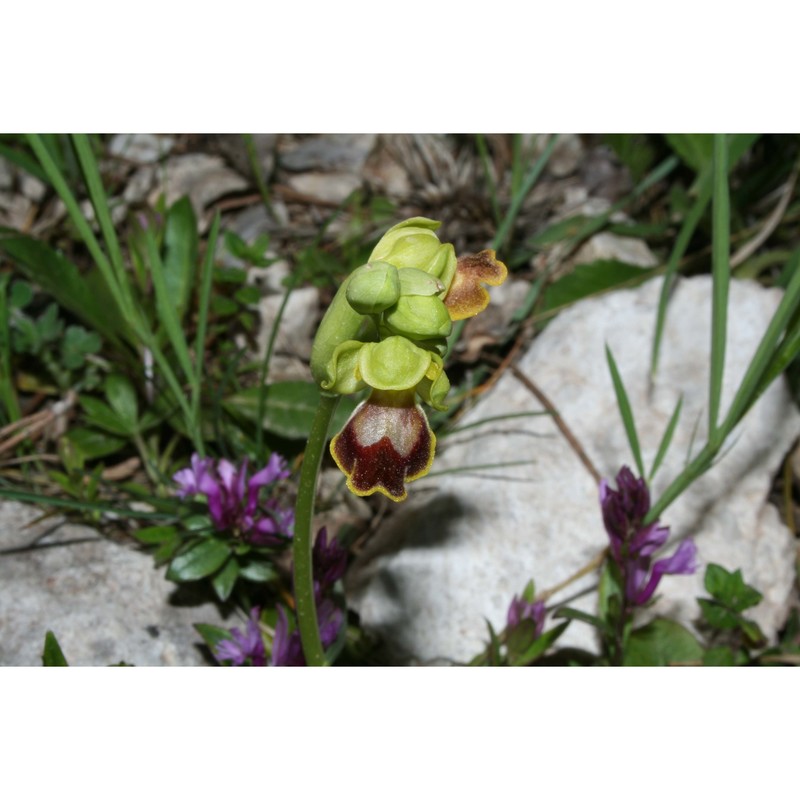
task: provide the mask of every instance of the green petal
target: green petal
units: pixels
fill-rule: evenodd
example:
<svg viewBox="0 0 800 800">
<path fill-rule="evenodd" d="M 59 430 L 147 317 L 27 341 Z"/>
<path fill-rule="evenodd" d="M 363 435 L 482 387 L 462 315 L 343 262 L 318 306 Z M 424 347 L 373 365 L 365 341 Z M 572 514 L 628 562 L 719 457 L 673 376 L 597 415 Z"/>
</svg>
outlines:
<svg viewBox="0 0 800 800">
<path fill-rule="evenodd" d="M 422 270 L 414 268 L 405 268 L 398 271 L 400 287 L 400 294 L 407 296 L 413 295 L 426 296 L 440 294 L 445 291 L 445 286 L 439 279 Z"/>
<path fill-rule="evenodd" d="M 450 382 L 443 368 L 442 358 L 434 354 L 428 371 L 417 387 L 417 392 L 423 401 L 435 409 L 441 411 L 446 411 L 448 407 L 444 401 L 450 389 Z"/>
<path fill-rule="evenodd" d="M 424 378 L 430 367 L 433 355 L 415 345 L 404 337 L 398 336 L 391 336 L 379 343 L 368 343 L 363 345 L 358 355 L 358 367 L 362 380 L 374 389 L 400 391 L 414 388 Z"/>
</svg>

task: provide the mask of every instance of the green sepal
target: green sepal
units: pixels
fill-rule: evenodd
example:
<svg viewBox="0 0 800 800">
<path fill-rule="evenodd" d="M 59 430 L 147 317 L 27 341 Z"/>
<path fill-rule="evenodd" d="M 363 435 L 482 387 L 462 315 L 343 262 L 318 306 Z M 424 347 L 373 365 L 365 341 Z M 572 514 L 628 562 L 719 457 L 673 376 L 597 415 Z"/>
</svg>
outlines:
<svg viewBox="0 0 800 800">
<path fill-rule="evenodd" d="M 449 313 L 442 300 L 436 296 L 402 296 L 393 307 L 384 313 L 383 321 L 385 326 L 391 333 L 417 340 L 424 340 L 448 336 L 452 328 L 452 321 Z"/>
<path fill-rule="evenodd" d="M 358 355 L 358 368 L 364 382 L 374 389 L 398 391 L 413 389 L 423 380 L 431 365 L 433 354 L 420 348 L 402 336 L 391 336 L 381 342 L 364 344 Z"/>
<path fill-rule="evenodd" d="M 377 261 L 369 263 L 358 268 L 352 273 L 345 292 L 347 301 L 357 313 L 367 315 L 380 313 L 394 305 L 400 297 L 401 291 L 401 283 L 397 268 L 388 262 Z"/>
<path fill-rule="evenodd" d="M 426 375 L 417 386 L 417 392 L 424 402 L 438 411 L 446 411 L 448 407 L 444 401 L 450 389 L 450 382 L 444 370 L 442 358 L 432 352 L 431 357 L 431 364 Z"/>
<path fill-rule="evenodd" d="M 364 343 L 353 340 L 342 342 L 334 351 L 328 368 L 329 379 L 321 383 L 321 388 L 325 391 L 337 394 L 352 394 L 366 387 L 358 368 L 360 351 L 364 347 Z"/>
</svg>

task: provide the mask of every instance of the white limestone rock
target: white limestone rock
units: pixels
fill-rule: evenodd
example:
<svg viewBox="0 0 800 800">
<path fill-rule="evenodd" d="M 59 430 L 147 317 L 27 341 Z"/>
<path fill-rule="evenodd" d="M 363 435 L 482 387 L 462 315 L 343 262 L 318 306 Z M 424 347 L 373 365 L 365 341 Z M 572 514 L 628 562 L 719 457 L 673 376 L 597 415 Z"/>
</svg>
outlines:
<svg viewBox="0 0 800 800">
<path fill-rule="evenodd" d="M 547 415 L 490 422 L 441 440 L 432 473 L 475 464 L 475 470 L 428 477 L 411 486 L 411 499 L 380 532 L 353 567 L 348 579 L 349 600 L 366 627 L 381 635 L 398 658 L 467 660 L 481 650 L 487 638 L 485 620 L 502 629 L 510 600 L 532 577 L 540 591 L 557 585 L 583 567 L 607 545 L 595 483 Z M 698 419 L 695 454 L 705 437 L 710 331 L 711 281 L 705 276 L 679 282 L 669 308 L 659 371 L 650 396 L 648 388 L 649 359 L 660 281 L 581 302 L 553 320 L 518 365 L 548 395 L 603 476 L 613 478 L 623 464 L 634 465 L 614 396 L 604 351 L 606 342 L 612 349 L 633 406 L 645 463 L 648 470 L 679 397 L 683 395 L 683 412 L 669 452 L 652 488 L 656 499 L 681 469 Z M 667 553 L 685 536 L 695 536 L 702 568 L 693 576 L 665 576 L 653 613 L 669 615 L 688 625 L 697 619 L 705 564 L 715 562 L 729 569 L 741 568 L 745 579 L 765 594 L 752 616 L 771 638 L 785 621 L 794 586 L 794 540 L 766 500 L 772 477 L 800 429 L 800 417 L 781 379 L 770 387 L 735 433 L 730 451 L 661 516 L 673 533 Z M 730 293 L 729 330 L 722 404 L 725 411 L 781 295 L 751 282 L 733 281 Z M 508 371 L 461 421 L 462 426 L 485 418 L 542 409 L 526 388 Z M 578 581 L 551 599 L 593 612 L 597 573 Z M 560 642 L 596 650 L 598 645 L 589 626 L 574 621 Z M 521 461 L 533 463 L 492 469 L 476 466 Z"/>
<path fill-rule="evenodd" d="M 163 568 L 157 570 L 150 555 L 106 539 L 89 527 L 73 524 L 55 526 L 52 518 L 37 522 L 42 510 L 11 501 L 0 502 L 0 645 L 0 666 L 40 666 L 46 630 L 53 630 L 71 666 L 102 666 L 123 661 L 139 666 L 200 665 L 207 663 L 199 647 L 203 641 L 193 627 L 194 622 L 228 626 L 214 603 L 190 604 L 186 599 L 188 592 L 165 579 Z"/>
</svg>

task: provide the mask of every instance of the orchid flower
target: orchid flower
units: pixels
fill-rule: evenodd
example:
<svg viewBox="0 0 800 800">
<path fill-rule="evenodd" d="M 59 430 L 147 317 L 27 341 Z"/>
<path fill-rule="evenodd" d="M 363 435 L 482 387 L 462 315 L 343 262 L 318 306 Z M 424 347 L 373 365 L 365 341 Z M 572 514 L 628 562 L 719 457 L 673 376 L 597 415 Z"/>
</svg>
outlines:
<svg viewBox="0 0 800 800">
<path fill-rule="evenodd" d="M 323 392 L 329 395 L 351 394 L 369 387 L 370 393 L 331 442 L 331 456 L 347 477 L 347 488 L 361 497 L 379 492 L 397 502 L 407 498 L 406 484 L 428 474 L 434 457 L 436 440 L 420 403 L 446 411 L 445 399 L 450 387 L 443 361 L 453 321 L 473 316 L 485 308 L 490 298 L 483 284 L 498 285 L 507 277 L 507 270 L 491 250 L 457 259 L 451 244 L 442 244 L 434 232 L 441 223 L 418 216 L 392 227 L 378 242 L 367 264 L 355 270 L 343 284 L 321 322 L 312 351 L 311 369 Z"/>
</svg>

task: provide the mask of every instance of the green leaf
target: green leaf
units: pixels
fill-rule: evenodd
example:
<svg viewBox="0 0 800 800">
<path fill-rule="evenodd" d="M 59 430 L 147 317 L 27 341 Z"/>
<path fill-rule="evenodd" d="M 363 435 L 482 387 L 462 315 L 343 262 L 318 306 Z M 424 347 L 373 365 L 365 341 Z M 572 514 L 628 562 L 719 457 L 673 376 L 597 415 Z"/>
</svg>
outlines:
<svg viewBox="0 0 800 800">
<path fill-rule="evenodd" d="M 82 395 L 79 400 L 87 415 L 89 422 L 96 426 L 113 434 L 124 436 L 133 436 L 136 432 L 135 427 L 131 428 L 109 406 L 94 397 Z"/>
<path fill-rule="evenodd" d="M 88 331 L 81 326 L 71 325 L 66 328 L 64 339 L 61 344 L 61 354 L 63 365 L 70 370 L 75 370 L 83 367 L 87 355 L 99 353 L 103 342 L 97 333 Z"/>
<path fill-rule="evenodd" d="M 140 542 L 148 545 L 159 544 L 174 539 L 178 534 L 176 528 L 170 525 L 152 526 L 140 529 L 133 532 L 133 536 Z"/>
<path fill-rule="evenodd" d="M 713 134 L 666 134 L 665 138 L 672 149 L 682 160 L 696 172 L 700 171 L 705 165 L 711 162 L 713 153 Z"/>
<path fill-rule="evenodd" d="M 265 583 L 271 581 L 277 577 L 277 572 L 273 564 L 260 560 L 251 559 L 239 561 L 239 572 L 240 576 L 255 583 Z"/>
<path fill-rule="evenodd" d="M 296 381 L 272 383 L 266 390 L 264 418 L 260 421 L 264 429 L 281 436 L 292 439 L 303 439 L 308 438 L 320 398 L 319 390 L 315 384 Z M 233 415 L 251 422 L 258 422 L 259 387 L 252 387 L 224 400 L 223 407 Z M 343 397 L 334 416 L 330 429 L 331 435 L 343 426 L 356 406 L 356 402 L 350 397 Z"/>
<path fill-rule="evenodd" d="M 109 455 L 123 448 L 127 443 L 127 439 L 110 435 L 101 431 L 80 427 L 72 427 L 64 436 L 87 461 Z"/>
<path fill-rule="evenodd" d="M 709 625 L 718 630 L 735 630 L 739 628 L 742 620 L 740 614 L 717 601 L 703 598 L 698 598 L 698 604 L 700 605 L 703 617 Z"/>
<path fill-rule="evenodd" d="M 522 639 L 516 638 L 516 631 L 527 623 L 535 627 L 533 620 L 523 620 L 512 632 L 508 642 L 509 662 L 511 666 L 524 666 L 534 663 L 539 657 L 544 655 L 568 626 L 570 622 L 566 621 L 543 633 L 538 638 L 528 642 L 525 647 L 521 647 Z M 513 650 L 511 639 L 514 639 Z"/>
<path fill-rule="evenodd" d="M 223 641 L 233 639 L 228 630 L 215 626 L 203 623 L 195 623 L 194 627 L 203 639 L 208 647 L 213 651 Z"/>
<path fill-rule="evenodd" d="M 214 538 L 207 538 L 197 543 L 173 559 L 167 573 L 167 579 L 179 582 L 183 582 L 201 579 L 210 575 L 220 568 L 230 555 L 230 548 L 226 543 Z"/>
<path fill-rule="evenodd" d="M 606 344 L 606 354 L 609 367 L 620 413 L 627 436 L 640 476 L 645 477 L 645 470 L 632 410 L 626 391 L 610 349 Z"/>
<path fill-rule="evenodd" d="M 62 306 L 70 311 L 110 342 L 118 343 L 121 336 L 128 330 L 119 310 L 97 269 L 93 268 L 83 273 L 69 260 L 42 242 L 9 229 L 0 229 L 0 251 L 13 260 L 28 279 L 37 284 Z"/>
<path fill-rule="evenodd" d="M 587 264 L 577 265 L 573 271 L 554 282 L 545 291 L 543 305 L 544 311 L 550 311 L 570 305 L 581 299 L 622 287 L 630 288 L 639 285 L 653 277 L 655 271 L 614 260 L 600 260 Z"/>
<path fill-rule="evenodd" d="M 601 631 L 607 630 L 607 625 L 605 621 L 598 617 L 570 607 L 565 607 L 559 609 L 553 616 L 556 618 L 563 618 L 571 620 L 576 620 L 584 622 L 596 628 Z"/>
<path fill-rule="evenodd" d="M 606 558 L 599 580 L 598 593 L 598 614 L 601 619 L 607 620 L 609 616 L 610 602 L 612 597 L 622 598 L 623 592 L 621 584 L 621 579 L 620 570 L 612 559 Z"/>
<path fill-rule="evenodd" d="M 134 387 L 128 378 L 118 373 L 113 373 L 107 377 L 104 386 L 106 397 L 111 407 L 125 428 L 132 432 L 138 431 L 138 403 Z"/>
<path fill-rule="evenodd" d="M 42 665 L 45 667 L 67 667 L 68 663 L 53 632 L 49 630 L 46 632 L 44 648 L 42 659 Z"/>
<path fill-rule="evenodd" d="M 764 596 L 759 591 L 745 583 L 740 568 L 731 573 L 719 565 L 711 563 L 707 565 L 704 581 L 705 588 L 712 597 L 736 611 L 741 612 L 760 603 Z"/>
<path fill-rule="evenodd" d="M 163 274 L 167 297 L 170 303 L 175 310 L 178 320 L 182 319 L 186 311 L 194 289 L 198 251 L 197 219 L 190 201 L 187 197 L 183 197 L 172 205 L 167 214 L 164 238 L 165 248 L 163 263 Z"/>
<path fill-rule="evenodd" d="M 723 646 L 707 649 L 703 656 L 703 666 L 735 666 L 735 659 L 733 651 L 729 647 Z"/>
<path fill-rule="evenodd" d="M 235 558 L 230 557 L 220 571 L 215 574 L 212 580 L 212 586 L 219 599 L 224 602 L 229 598 L 232 592 L 239 575 L 239 568 L 238 563 Z"/>
<path fill-rule="evenodd" d="M 703 648 L 690 632 L 675 621 L 663 618 L 658 618 L 643 627 L 633 631 L 628 640 L 623 662 L 625 666 L 665 666 L 674 663 L 698 661 L 703 658 Z"/>
</svg>

